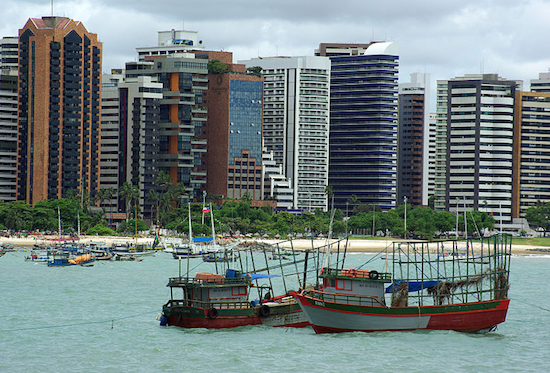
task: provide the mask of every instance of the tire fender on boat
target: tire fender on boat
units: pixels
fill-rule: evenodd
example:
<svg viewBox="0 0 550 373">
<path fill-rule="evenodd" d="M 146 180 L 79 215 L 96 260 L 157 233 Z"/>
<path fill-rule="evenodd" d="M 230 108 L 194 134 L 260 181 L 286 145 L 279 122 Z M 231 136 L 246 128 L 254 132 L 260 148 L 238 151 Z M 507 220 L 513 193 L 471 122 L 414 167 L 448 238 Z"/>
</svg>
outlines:
<svg viewBox="0 0 550 373">
<path fill-rule="evenodd" d="M 369 272 L 369 279 L 373 280 L 377 280 L 379 277 L 379 273 L 376 271 L 374 270 Z"/>
<path fill-rule="evenodd" d="M 217 309 L 212 307 L 208 311 L 208 317 L 212 319 L 215 319 L 218 315 L 218 311 Z"/>
<path fill-rule="evenodd" d="M 261 317 L 266 317 L 270 316 L 270 307 L 266 305 L 262 305 L 259 310 L 259 313 Z"/>
</svg>

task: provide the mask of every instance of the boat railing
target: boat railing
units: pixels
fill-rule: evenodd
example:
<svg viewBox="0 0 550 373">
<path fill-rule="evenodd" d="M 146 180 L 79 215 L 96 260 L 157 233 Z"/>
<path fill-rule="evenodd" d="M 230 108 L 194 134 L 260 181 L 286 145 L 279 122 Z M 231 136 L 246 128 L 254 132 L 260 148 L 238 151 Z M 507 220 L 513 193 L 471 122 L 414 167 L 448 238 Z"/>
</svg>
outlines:
<svg viewBox="0 0 550 373">
<path fill-rule="evenodd" d="M 325 292 L 317 290 L 312 290 L 308 291 L 304 291 L 304 295 L 309 296 L 324 302 L 336 303 L 354 305 L 366 306 L 383 307 L 387 307 L 384 303 L 377 299 L 377 297 L 369 295 L 353 294 L 333 293 Z"/>
<path fill-rule="evenodd" d="M 322 268 L 321 273 L 321 277 L 340 277 L 358 279 L 366 279 L 380 281 L 391 281 L 392 275 L 389 273 L 357 269 L 352 268 L 348 269 L 326 268 Z"/>
<path fill-rule="evenodd" d="M 213 308 L 220 309 L 244 309 L 252 307 L 251 303 L 247 301 L 232 301 L 228 302 L 220 301 L 209 301 L 205 302 L 196 300 L 179 300 L 171 299 L 166 305 L 166 307 L 178 307 L 183 306 L 200 308 L 205 309 L 209 309 Z"/>
<path fill-rule="evenodd" d="M 216 285 L 224 285 L 241 284 L 244 286 L 249 285 L 251 281 L 249 277 L 240 277 L 230 278 L 224 277 L 208 278 L 204 278 L 200 279 L 189 277 L 176 277 L 174 278 L 169 278 L 168 286 L 175 286 L 198 285 L 209 285 L 207 284 Z"/>
</svg>

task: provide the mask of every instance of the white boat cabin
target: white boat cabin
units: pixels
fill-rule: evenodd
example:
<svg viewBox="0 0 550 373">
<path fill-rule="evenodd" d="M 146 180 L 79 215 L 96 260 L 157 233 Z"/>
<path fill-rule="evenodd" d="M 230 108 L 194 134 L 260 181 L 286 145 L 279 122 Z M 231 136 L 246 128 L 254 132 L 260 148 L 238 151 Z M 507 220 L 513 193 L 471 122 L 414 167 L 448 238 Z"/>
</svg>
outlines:
<svg viewBox="0 0 550 373">
<path fill-rule="evenodd" d="M 352 296 L 358 298 L 357 302 L 348 298 L 349 303 L 372 303 L 373 306 L 385 306 L 385 291 L 384 284 L 390 281 L 385 274 L 380 274 L 376 271 L 372 271 L 351 269 L 345 269 L 323 268 L 320 276 L 323 280 L 322 287 L 322 292 L 330 294 L 334 294 L 339 297 Z"/>
</svg>

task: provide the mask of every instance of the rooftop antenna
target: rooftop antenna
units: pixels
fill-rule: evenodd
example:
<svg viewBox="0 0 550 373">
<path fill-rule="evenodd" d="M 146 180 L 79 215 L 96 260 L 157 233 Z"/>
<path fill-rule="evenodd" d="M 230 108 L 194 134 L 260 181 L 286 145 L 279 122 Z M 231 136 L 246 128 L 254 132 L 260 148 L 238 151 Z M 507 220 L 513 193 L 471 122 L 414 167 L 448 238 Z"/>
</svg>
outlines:
<svg viewBox="0 0 550 373">
<path fill-rule="evenodd" d="M 53 18 L 54 14 L 54 0 L 51 0 L 51 15 Z"/>
</svg>

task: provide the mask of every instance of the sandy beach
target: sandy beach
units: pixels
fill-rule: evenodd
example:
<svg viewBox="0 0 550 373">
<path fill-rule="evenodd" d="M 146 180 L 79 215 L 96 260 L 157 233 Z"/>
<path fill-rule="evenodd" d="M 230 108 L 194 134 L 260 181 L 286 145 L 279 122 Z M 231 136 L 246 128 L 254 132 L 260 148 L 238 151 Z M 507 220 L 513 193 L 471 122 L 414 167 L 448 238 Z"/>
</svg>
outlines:
<svg viewBox="0 0 550 373">
<path fill-rule="evenodd" d="M 347 248 L 348 252 L 380 252 L 386 248 L 390 248 L 394 240 L 390 239 L 386 240 L 350 239 Z M 35 245 L 41 245 L 54 243 L 58 236 L 30 236 L 28 237 L 0 237 L 0 244 L 9 244 L 13 246 L 29 248 Z M 82 236 L 78 242 L 83 243 L 100 243 L 109 245 L 114 244 L 131 244 L 135 242 L 134 237 L 104 236 Z M 550 248 L 541 247 L 526 245 L 512 245 L 512 253 L 518 255 L 541 254 L 550 254 Z M 274 245 L 278 243 L 281 248 L 291 248 L 290 242 L 286 240 L 266 239 L 256 239 L 244 238 L 240 242 L 247 243 L 261 242 Z M 296 239 L 292 241 L 292 247 L 296 250 L 306 250 L 312 247 L 312 240 L 306 239 Z M 139 237 L 136 241 L 140 244 L 150 244 L 155 240 L 151 237 Z M 314 248 L 326 245 L 326 239 L 315 239 L 313 243 Z M 474 251 L 479 251 L 479 245 L 474 243 Z M 395 242 L 403 242 L 396 239 Z M 333 246 L 333 251 L 337 248 Z"/>
<path fill-rule="evenodd" d="M 387 248 L 391 250 L 393 242 L 405 242 L 401 240 L 394 240 L 390 239 L 386 240 L 351 239 L 350 239 L 348 245 L 347 252 L 379 252 L 384 250 Z M 518 255 L 541 254 L 550 254 L 550 248 L 539 247 L 528 245 L 512 245 L 512 254 Z M 304 250 L 312 247 L 312 240 L 298 239 L 300 240 L 293 240 L 292 245 L 295 250 Z M 314 240 L 314 246 L 317 247 L 322 246 L 326 244 L 326 240 Z M 473 250 L 479 252 L 481 248 L 478 243 L 474 243 Z M 292 246 L 286 241 L 280 246 L 289 248 Z M 282 241 L 272 240 L 262 240 L 272 244 Z"/>
</svg>

